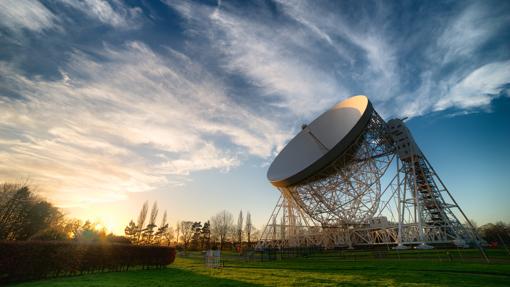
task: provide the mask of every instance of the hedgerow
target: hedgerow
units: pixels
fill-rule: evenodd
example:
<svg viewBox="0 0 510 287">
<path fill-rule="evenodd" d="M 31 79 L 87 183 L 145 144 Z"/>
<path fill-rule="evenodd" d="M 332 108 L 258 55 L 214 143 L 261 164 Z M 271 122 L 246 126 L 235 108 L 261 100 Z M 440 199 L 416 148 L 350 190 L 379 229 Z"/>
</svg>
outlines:
<svg viewBox="0 0 510 287">
<path fill-rule="evenodd" d="M 98 243 L 81 243 L 69 241 L 0 241 L 0 283 L 29 280 L 51 277 L 75 275 L 98 272 L 111 271 L 123 271 L 136 266 L 144 268 L 160 268 L 172 263 L 175 258 L 175 249 L 171 247 L 155 246 L 144 246 L 124 244 Z"/>
</svg>

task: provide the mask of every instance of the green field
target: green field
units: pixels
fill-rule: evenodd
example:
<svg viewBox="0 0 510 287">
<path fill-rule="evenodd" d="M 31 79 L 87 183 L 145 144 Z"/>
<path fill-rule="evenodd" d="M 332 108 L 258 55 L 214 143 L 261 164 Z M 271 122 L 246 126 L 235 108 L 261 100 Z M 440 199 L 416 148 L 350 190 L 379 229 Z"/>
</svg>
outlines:
<svg viewBox="0 0 510 287">
<path fill-rule="evenodd" d="M 135 270 L 127 272 L 119 272 L 101 273 L 23 283 L 16 286 L 510 286 L 510 263 L 508 255 L 502 252 L 489 254 L 494 262 L 490 264 L 482 263 L 476 251 L 465 251 L 459 252 L 454 250 L 447 253 L 443 251 L 397 252 L 336 252 L 316 254 L 311 256 L 261 262 L 257 257 L 249 261 L 228 252 L 224 258 L 225 268 L 209 269 L 205 267 L 200 255 L 196 253 L 183 257 L 178 257 L 174 264 L 165 269 L 153 270 Z"/>
</svg>

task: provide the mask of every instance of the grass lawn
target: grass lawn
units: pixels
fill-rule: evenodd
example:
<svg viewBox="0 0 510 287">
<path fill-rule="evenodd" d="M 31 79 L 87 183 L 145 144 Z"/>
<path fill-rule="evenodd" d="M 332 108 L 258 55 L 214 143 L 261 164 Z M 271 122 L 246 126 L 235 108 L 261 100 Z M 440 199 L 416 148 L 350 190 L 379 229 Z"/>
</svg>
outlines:
<svg viewBox="0 0 510 287">
<path fill-rule="evenodd" d="M 102 273 L 37 281 L 24 283 L 16 286 L 510 286 L 510 263 L 493 263 L 489 264 L 472 262 L 462 262 L 456 258 L 451 262 L 440 258 L 434 260 L 435 253 L 429 253 L 423 252 L 423 259 L 376 259 L 365 257 L 360 257 L 355 260 L 349 257 L 340 257 L 334 254 L 330 255 L 317 255 L 306 257 L 265 262 L 252 261 L 247 263 L 233 255 L 225 256 L 225 267 L 221 269 L 206 269 L 199 255 L 184 258 L 179 256 L 174 263 L 166 269 L 154 270 L 137 270 L 126 272 Z"/>
</svg>

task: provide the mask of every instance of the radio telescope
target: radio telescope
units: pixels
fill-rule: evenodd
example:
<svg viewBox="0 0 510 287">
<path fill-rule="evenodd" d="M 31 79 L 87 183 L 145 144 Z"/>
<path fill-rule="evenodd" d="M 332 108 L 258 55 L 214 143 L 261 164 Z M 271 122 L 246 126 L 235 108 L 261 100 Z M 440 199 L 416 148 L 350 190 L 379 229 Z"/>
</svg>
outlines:
<svg viewBox="0 0 510 287">
<path fill-rule="evenodd" d="M 397 248 L 407 248 L 411 246 L 425 249 L 440 244 L 464 245 L 478 241 L 477 235 L 463 212 L 417 145 L 403 120 L 395 119 L 385 122 L 376 111 L 366 96 L 359 95 L 349 98 L 337 104 L 307 125 L 303 125 L 301 130 L 284 148 L 273 161 L 267 173 L 268 180 L 280 191 L 281 195 L 259 240 L 258 247 L 293 247 L 304 246 L 345 247 L 384 245 L 393 245 Z M 461 225 L 460 218 L 467 222 L 468 226 Z"/>
</svg>

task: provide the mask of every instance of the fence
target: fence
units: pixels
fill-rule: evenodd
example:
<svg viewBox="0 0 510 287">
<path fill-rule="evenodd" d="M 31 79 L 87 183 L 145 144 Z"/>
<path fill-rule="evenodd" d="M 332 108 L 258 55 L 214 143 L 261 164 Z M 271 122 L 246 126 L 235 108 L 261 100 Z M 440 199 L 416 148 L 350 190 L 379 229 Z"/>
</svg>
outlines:
<svg viewBox="0 0 510 287">
<path fill-rule="evenodd" d="M 426 260 L 444 262 L 486 262 L 484 258 L 478 249 L 448 248 L 443 249 L 439 248 L 430 250 L 416 250 L 412 249 L 406 250 L 396 250 L 389 248 L 351 250 L 345 249 L 327 250 L 320 247 L 304 247 L 300 248 L 284 248 L 280 249 L 274 248 L 268 248 L 254 252 L 250 257 L 250 261 L 269 261 L 300 257 L 312 257 L 316 259 L 357 261 L 360 260 Z M 491 262 L 496 263 L 510 263 L 510 255 L 502 249 L 488 249 L 486 252 Z"/>
</svg>

